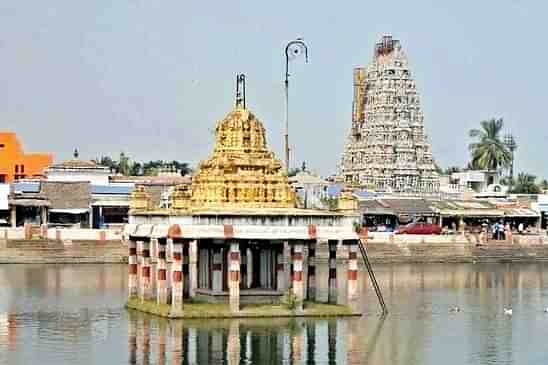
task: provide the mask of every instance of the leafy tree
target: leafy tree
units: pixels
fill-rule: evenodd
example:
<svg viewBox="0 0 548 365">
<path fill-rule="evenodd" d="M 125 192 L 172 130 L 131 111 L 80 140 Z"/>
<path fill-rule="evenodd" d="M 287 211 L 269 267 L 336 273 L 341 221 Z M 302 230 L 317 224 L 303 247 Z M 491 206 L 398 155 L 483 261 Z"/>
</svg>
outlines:
<svg viewBox="0 0 548 365">
<path fill-rule="evenodd" d="M 126 153 L 122 152 L 121 151 L 120 156 L 118 162 L 118 173 L 119 173 L 125 176 L 129 176 L 131 172 L 132 168 L 132 164 L 129 157 L 124 154 Z"/>
<path fill-rule="evenodd" d="M 538 185 L 536 185 L 536 176 L 530 174 L 524 173 L 519 173 L 510 192 L 518 194 L 540 194 L 540 189 Z"/>
<path fill-rule="evenodd" d="M 548 180 L 544 179 L 543 179 L 539 185 L 539 188 L 544 191 L 547 190 L 548 190 Z"/>
<path fill-rule="evenodd" d="M 504 124 L 502 118 L 496 119 L 492 119 L 481 121 L 481 129 L 470 129 L 469 136 L 477 140 L 468 146 L 471 153 L 471 166 L 476 169 L 480 169 L 494 171 L 509 166 L 512 158 L 511 153 L 506 145 L 501 138 L 501 132 Z"/>
</svg>

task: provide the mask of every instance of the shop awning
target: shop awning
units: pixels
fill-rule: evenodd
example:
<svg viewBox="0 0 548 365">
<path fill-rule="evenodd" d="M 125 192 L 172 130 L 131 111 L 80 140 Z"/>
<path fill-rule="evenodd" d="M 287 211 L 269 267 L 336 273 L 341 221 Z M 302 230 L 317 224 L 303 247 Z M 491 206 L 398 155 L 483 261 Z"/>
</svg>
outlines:
<svg viewBox="0 0 548 365">
<path fill-rule="evenodd" d="M 92 203 L 92 206 L 113 207 L 128 207 L 128 209 L 130 204 L 129 200 L 99 200 Z"/>
<path fill-rule="evenodd" d="M 509 208 L 511 209 L 506 208 L 505 210 L 504 208 L 504 216 L 507 217 L 527 217 L 536 218 L 540 217 L 540 213 L 532 209 L 528 208 Z"/>
<path fill-rule="evenodd" d="M 65 209 L 50 209 L 50 213 L 70 214 L 82 214 L 87 213 L 90 211 L 88 209 L 76 208 L 71 208 L 73 209 L 67 208 Z"/>
<path fill-rule="evenodd" d="M 15 198 L 17 199 L 9 199 L 9 204 L 14 206 L 29 207 L 47 207 L 51 206 L 51 204 L 48 200 L 38 199 L 27 198 L 19 199 Z"/>
</svg>

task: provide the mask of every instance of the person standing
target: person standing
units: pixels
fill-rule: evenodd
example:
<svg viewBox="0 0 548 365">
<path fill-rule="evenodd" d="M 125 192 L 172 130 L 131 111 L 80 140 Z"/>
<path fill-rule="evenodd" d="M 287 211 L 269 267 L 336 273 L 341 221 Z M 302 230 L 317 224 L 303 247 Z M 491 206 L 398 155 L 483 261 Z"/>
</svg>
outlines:
<svg viewBox="0 0 548 365">
<path fill-rule="evenodd" d="M 518 233 L 521 235 L 523 233 L 524 227 L 523 223 L 521 221 L 518 226 Z"/>
</svg>

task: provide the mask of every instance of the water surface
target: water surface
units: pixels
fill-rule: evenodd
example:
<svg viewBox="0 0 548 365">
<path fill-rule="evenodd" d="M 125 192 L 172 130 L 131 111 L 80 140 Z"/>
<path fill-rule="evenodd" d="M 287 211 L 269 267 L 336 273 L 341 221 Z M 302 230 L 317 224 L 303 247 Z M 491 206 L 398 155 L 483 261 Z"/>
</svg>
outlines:
<svg viewBox="0 0 548 365">
<path fill-rule="evenodd" d="M 134 312 L 128 312 L 123 307 L 126 297 L 127 270 L 125 265 L 0 265 L 0 364 L 224 364 L 445 364 L 548 364 L 548 315 L 542 311 L 548 304 L 548 264 L 448 264 L 404 265 L 375 265 L 390 313 L 384 320 L 380 317 L 374 292 L 368 284 L 362 287 L 362 301 L 365 315 L 361 318 L 330 320 L 276 319 L 272 320 L 205 320 L 169 321 Z M 339 299 L 344 302 L 345 284 L 339 281 Z M 514 314 L 510 317 L 502 314 L 505 306 L 512 306 Z M 325 273 L 318 271 L 318 283 L 326 283 Z M 458 313 L 448 312 L 454 305 L 463 309 Z M 322 287 L 319 292 L 322 297 L 327 291 Z"/>
</svg>

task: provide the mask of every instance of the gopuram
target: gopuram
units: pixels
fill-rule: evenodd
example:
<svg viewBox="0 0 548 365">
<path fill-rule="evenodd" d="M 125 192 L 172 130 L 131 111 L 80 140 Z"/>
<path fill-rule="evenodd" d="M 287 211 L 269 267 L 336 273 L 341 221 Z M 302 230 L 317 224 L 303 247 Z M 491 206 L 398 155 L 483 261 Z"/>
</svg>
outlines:
<svg viewBox="0 0 548 365">
<path fill-rule="evenodd" d="M 217 123 L 215 130 L 215 145 L 211 157 L 200 163 L 191 185 L 178 187 L 170 196 L 169 208 L 154 207 L 144 187 L 138 187 L 131 197 L 130 221 L 124 231 L 129 247 L 129 294 L 128 307 L 160 314 L 174 318 L 183 318 L 201 316 L 268 316 L 268 313 L 246 313 L 245 304 L 266 305 L 277 304 L 290 293 L 299 315 L 307 315 L 306 303 L 318 302 L 316 267 L 322 263 L 318 256 L 325 255 L 326 289 L 325 301 L 335 304 L 337 300 L 337 274 L 344 283 L 347 291 L 345 308 L 356 308 L 358 297 L 357 245 L 359 238 L 355 230 L 355 223 L 359 221 L 356 200 L 349 194 L 342 194 L 337 210 L 296 209 L 296 197 L 289 185 L 286 171 L 280 162 L 267 147 L 264 126 L 245 105 L 245 78 L 240 74 L 237 79 L 237 96 L 234 110 Z M 196 311 L 196 302 L 226 305 L 228 314 Z M 348 263 L 345 272 L 337 272 L 337 254 L 343 254 Z M 356 310 L 341 313 L 356 314 Z"/>
<path fill-rule="evenodd" d="M 430 145 L 424 130 L 424 118 L 420 105 L 420 101 L 415 82 L 410 71 L 407 58 L 399 41 L 385 35 L 380 42 L 376 44 L 372 62 L 365 68 L 361 67 L 355 68 L 353 76 L 354 88 L 352 122 L 351 130 L 340 167 L 340 174 L 347 183 L 376 191 L 410 193 L 433 193 L 439 191 L 439 181 L 434 164 Z"/>
</svg>

